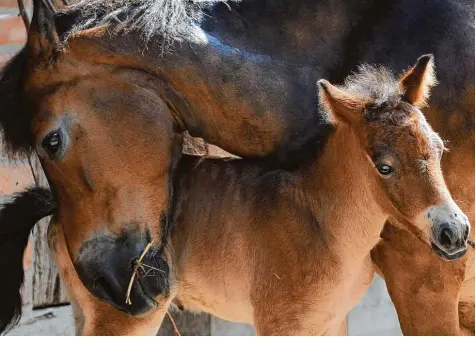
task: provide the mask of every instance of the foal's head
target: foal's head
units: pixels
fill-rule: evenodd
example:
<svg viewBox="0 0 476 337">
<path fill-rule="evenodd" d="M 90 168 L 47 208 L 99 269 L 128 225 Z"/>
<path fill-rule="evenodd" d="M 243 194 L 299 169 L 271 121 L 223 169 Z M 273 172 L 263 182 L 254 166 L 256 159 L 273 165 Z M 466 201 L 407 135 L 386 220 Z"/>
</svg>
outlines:
<svg viewBox="0 0 476 337">
<path fill-rule="evenodd" d="M 429 231 L 432 249 L 443 259 L 453 260 L 465 254 L 470 226 L 467 217 L 454 202 L 444 182 L 440 161 L 445 149 L 443 140 L 433 131 L 420 110 L 425 104 L 432 86 L 436 83 L 433 66 L 433 56 L 425 55 L 420 58 L 416 65 L 397 79 L 387 69 L 368 66 L 361 67 L 359 72 L 349 77 L 342 88 L 334 87 L 326 81 L 319 81 L 320 100 L 327 105 L 338 122 L 348 124 L 354 130 L 367 154 L 369 164 L 374 167 L 374 175 L 378 185 L 377 199 L 390 216 L 411 223 L 424 230 Z"/>
<path fill-rule="evenodd" d="M 131 66 L 115 63 L 116 53 L 98 54 L 97 44 L 100 40 L 71 37 L 67 44 L 62 43 L 55 24 L 55 19 L 41 1 L 35 1 L 35 9 L 26 47 L 0 72 L 0 122 L 6 142 L 14 154 L 28 154 L 36 150 L 57 202 L 57 212 L 53 220 L 63 227 L 70 256 L 83 283 L 96 296 L 131 314 L 139 314 L 155 307 L 157 296 L 168 293 L 168 267 L 162 255 L 168 226 L 167 217 L 170 171 L 174 164 L 174 120 L 168 106 L 151 87 L 151 76 Z M 151 241 L 155 243 L 141 262 L 161 270 L 135 280 L 130 293 L 131 304 L 125 304 L 126 292 L 135 261 Z"/>
</svg>

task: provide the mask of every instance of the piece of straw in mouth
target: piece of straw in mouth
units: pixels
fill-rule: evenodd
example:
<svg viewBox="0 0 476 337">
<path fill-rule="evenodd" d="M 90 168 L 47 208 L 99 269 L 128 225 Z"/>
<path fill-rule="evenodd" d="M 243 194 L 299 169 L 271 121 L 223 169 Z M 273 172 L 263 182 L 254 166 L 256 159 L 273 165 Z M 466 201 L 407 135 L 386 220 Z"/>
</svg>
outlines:
<svg viewBox="0 0 476 337">
<path fill-rule="evenodd" d="M 152 240 L 146 247 L 139 258 L 135 263 L 135 265 L 133 271 L 128 287 L 126 294 L 126 298 L 125 303 L 131 305 L 132 303 L 130 299 L 130 295 L 133 283 L 136 277 L 138 270 L 141 266 L 141 262 L 142 260 L 145 256 L 152 246 L 154 242 L 154 240 Z"/>
</svg>

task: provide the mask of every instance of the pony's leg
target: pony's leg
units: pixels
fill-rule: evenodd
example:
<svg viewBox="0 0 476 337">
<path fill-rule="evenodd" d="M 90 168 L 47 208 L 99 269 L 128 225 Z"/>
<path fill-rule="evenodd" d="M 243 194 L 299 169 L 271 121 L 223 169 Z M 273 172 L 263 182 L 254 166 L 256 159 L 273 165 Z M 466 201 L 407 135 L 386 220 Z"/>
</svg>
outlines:
<svg viewBox="0 0 476 337">
<path fill-rule="evenodd" d="M 379 271 L 385 279 L 389 293 L 396 308 L 402 330 L 405 335 L 457 335 L 461 334 L 459 323 L 458 308 L 461 286 L 464 280 L 467 257 L 451 262 L 444 261 L 437 257 L 429 246 L 408 232 L 388 223 L 382 233 L 383 240 L 372 251 L 372 258 Z"/>
<path fill-rule="evenodd" d="M 75 335 L 80 335 L 82 332 L 84 327 L 85 319 L 84 315 L 77 301 L 71 296 L 70 297 L 70 301 L 72 306 L 72 310 L 74 319 L 75 327 Z"/>
</svg>

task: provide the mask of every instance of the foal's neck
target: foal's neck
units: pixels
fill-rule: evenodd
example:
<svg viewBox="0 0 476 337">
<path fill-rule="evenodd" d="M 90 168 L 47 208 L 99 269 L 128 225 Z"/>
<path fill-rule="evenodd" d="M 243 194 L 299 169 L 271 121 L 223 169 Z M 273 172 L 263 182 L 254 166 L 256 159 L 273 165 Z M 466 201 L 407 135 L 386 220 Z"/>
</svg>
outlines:
<svg viewBox="0 0 476 337">
<path fill-rule="evenodd" d="M 377 181 L 371 164 L 360 144 L 359 140 L 354 132 L 347 125 L 341 125 L 330 135 L 318 161 L 311 163 L 301 171 L 304 187 L 309 197 L 310 207 L 331 240 L 333 246 L 337 249 L 339 256 L 357 258 L 367 256 L 372 248 L 378 243 L 379 237 L 387 216 L 377 201 L 376 196 Z"/>
</svg>

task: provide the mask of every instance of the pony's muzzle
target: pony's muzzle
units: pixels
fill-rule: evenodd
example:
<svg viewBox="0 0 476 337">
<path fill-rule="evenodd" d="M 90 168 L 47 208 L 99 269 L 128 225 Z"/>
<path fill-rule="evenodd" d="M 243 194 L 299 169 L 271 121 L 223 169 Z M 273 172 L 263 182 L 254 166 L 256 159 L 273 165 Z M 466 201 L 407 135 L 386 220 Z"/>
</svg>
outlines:
<svg viewBox="0 0 476 337">
<path fill-rule="evenodd" d="M 169 269 L 167 264 L 157 249 L 153 247 L 147 250 L 146 254 L 143 254 L 147 246 L 147 240 L 144 235 L 129 232 L 119 235 L 107 234 L 97 235 L 82 244 L 78 257 L 74 264 L 79 277 L 88 290 L 99 299 L 110 304 L 120 310 L 134 316 L 144 314 L 157 307 L 155 297 L 168 294 L 168 283 Z"/>
</svg>

